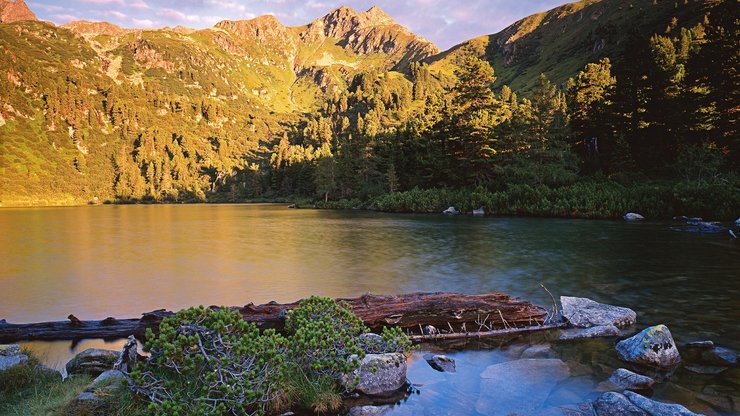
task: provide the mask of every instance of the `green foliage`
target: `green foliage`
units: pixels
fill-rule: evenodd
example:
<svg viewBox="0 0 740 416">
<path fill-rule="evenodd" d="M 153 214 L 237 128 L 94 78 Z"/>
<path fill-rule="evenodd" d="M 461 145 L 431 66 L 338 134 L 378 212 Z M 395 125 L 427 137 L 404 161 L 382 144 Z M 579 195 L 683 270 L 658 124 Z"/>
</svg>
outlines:
<svg viewBox="0 0 740 416">
<path fill-rule="evenodd" d="M 301 301 L 298 308 L 289 311 L 286 321 L 286 330 L 289 335 L 289 353 L 291 360 L 308 374 L 320 377 L 326 376 L 336 380 L 356 369 L 364 355 L 358 336 L 367 330 L 363 322 L 353 314 L 349 305 L 343 302 L 337 302 L 332 299 L 312 296 Z"/>
<path fill-rule="evenodd" d="M 138 363 L 131 375 L 135 391 L 149 398 L 151 410 L 157 414 L 267 414 L 279 402 L 275 400 L 283 393 L 286 355 L 286 340 L 272 330 L 259 331 L 255 325 L 244 321 L 238 312 L 225 307 L 214 310 L 209 308 L 199 307 L 184 310 L 162 320 L 157 337 L 149 330 L 145 350 L 152 354 L 146 363 Z"/>
</svg>

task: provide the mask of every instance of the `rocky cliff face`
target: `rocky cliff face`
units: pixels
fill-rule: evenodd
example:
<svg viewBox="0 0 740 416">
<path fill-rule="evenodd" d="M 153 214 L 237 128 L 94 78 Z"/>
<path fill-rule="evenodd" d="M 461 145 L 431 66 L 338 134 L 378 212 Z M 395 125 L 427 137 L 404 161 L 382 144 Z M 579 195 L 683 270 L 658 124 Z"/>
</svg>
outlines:
<svg viewBox="0 0 740 416">
<path fill-rule="evenodd" d="M 0 0 L 0 23 L 6 23 L 27 20 L 38 20 L 35 14 L 31 11 L 23 0 Z"/>
<path fill-rule="evenodd" d="M 83 35 L 98 35 L 121 36 L 135 31 L 136 30 L 123 28 L 111 23 L 105 22 L 92 22 L 83 20 L 79 20 L 62 25 L 62 27 L 71 30 L 76 33 Z"/>
</svg>

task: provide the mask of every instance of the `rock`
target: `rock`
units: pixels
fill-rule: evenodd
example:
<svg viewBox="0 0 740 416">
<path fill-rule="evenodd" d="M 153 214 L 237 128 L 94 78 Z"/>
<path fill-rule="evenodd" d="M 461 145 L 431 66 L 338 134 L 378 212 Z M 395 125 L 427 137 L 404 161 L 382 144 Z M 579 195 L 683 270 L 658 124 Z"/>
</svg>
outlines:
<svg viewBox="0 0 740 416">
<path fill-rule="evenodd" d="M 364 406 L 356 406 L 351 408 L 346 412 L 345 416 L 377 416 L 386 414 L 390 410 L 389 406 L 377 406 L 368 405 Z"/>
<path fill-rule="evenodd" d="M 639 394 L 630 391 L 626 391 L 622 394 L 633 404 L 644 411 L 651 416 L 702 416 L 690 411 L 683 406 L 676 404 L 668 404 L 649 399 Z"/>
<path fill-rule="evenodd" d="M 606 392 L 601 395 L 594 401 L 593 406 L 596 416 L 650 416 L 647 412 L 636 406 L 623 395 L 615 392 Z"/>
<path fill-rule="evenodd" d="M 481 208 L 475 209 L 471 213 L 475 216 L 483 216 L 485 215 L 485 211 L 484 207 L 479 207 Z"/>
<path fill-rule="evenodd" d="M 99 387 L 108 386 L 117 384 L 121 384 L 123 380 L 126 380 L 126 375 L 122 372 L 118 370 L 107 370 L 99 375 L 94 381 L 93 379 L 92 385 Z"/>
<path fill-rule="evenodd" d="M 423 356 L 430 366 L 436 370 L 442 372 L 449 372 L 453 373 L 456 372 L 456 365 L 455 360 L 445 355 L 434 355 L 428 354 Z"/>
<path fill-rule="evenodd" d="M 632 309 L 599 303 L 587 298 L 561 296 L 562 314 L 573 326 L 586 328 L 594 326 L 613 325 L 619 327 L 624 327 L 632 325 L 636 322 L 636 314 Z"/>
<path fill-rule="evenodd" d="M 12 368 L 20 365 L 24 365 L 28 360 L 29 356 L 22 354 L 7 356 L 0 356 L 0 372 L 3 372 Z"/>
<path fill-rule="evenodd" d="M 628 213 L 623 216 L 624 220 L 629 221 L 635 221 L 644 220 L 644 217 L 641 215 L 637 213 Z"/>
<path fill-rule="evenodd" d="M 613 384 L 621 389 L 640 390 L 647 390 L 651 388 L 655 382 L 652 378 L 638 374 L 623 368 L 616 369 L 608 380 Z"/>
<path fill-rule="evenodd" d="M 353 388 L 358 391 L 367 395 L 382 395 L 391 393 L 402 387 L 406 382 L 406 372 L 407 368 L 406 357 L 400 353 L 388 353 L 386 354 L 366 354 L 365 358 L 362 360 L 359 368 L 349 375 L 345 377 L 345 384 L 351 386 L 356 379 L 359 379 L 359 383 Z"/>
<path fill-rule="evenodd" d="M 657 325 L 645 329 L 634 336 L 619 342 L 616 346 L 617 351 L 622 359 L 629 362 L 663 368 L 673 367 L 682 360 L 669 330 L 665 325 Z"/>
<path fill-rule="evenodd" d="M 695 397 L 703 402 L 708 404 L 715 408 L 727 413 L 732 412 L 733 408 L 733 404 L 731 399 L 729 397 L 705 394 L 697 394 Z"/>
<path fill-rule="evenodd" d="M 710 374 L 708 375 L 718 374 L 728 370 L 728 367 L 714 366 L 689 365 L 685 366 L 686 370 L 699 374 Z"/>
<path fill-rule="evenodd" d="M 551 346 L 548 344 L 537 344 L 539 345 L 534 345 L 524 350 L 521 355 L 521 358 L 545 358 L 550 355 L 551 350 Z"/>
<path fill-rule="evenodd" d="M 93 376 L 97 376 L 106 371 L 111 370 L 119 358 L 120 352 L 102 349 L 91 348 L 78 354 L 65 365 L 68 375 L 85 373 Z"/>
<path fill-rule="evenodd" d="M 558 359 L 519 359 L 488 366 L 481 374 L 481 392 L 475 408 L 480 413 L 485 414 L 508 415 L 513 413 L 518 414 L 531 414 L 542 408 L 544 404 L 559 381 L 566 379 L 570 376 L 569 368 L 564 362 Z"/>
<path fill-rule="evenodd" d="M 587 328 L 581 328 L 567 329 L 560 332 L 560 340 L 570 340 L 617 336 L 620 336 L 620 331 L 615 325 L 603 325 Z"/>
<path fill-rule="evenodd" d="M 701 341 L 695 341 L 687 343 L 686 346 L 688 348 L 695 348 L 699 349 L 710 348 L 714 346 L 714 345 L 713 341 L 709 340 L 705 340 Z"/>
<path fill-rule="evenodd" d="M 455 206 L 451 206 L 442 212 L 442 213 L 446 215 L 459 215 L 460 213 L 461 212 L 454 207 Z"/>
<path fill-rule="evenodd" d="M 735 224 L 736 226 L 740 226 L 740 218 L 739 218 L 735 220 Z"/>
<path fill-rule="evenodd" d="M 53 368 L 41 364 L 36 367 L 39 374 L 43 376 L 49 377 L 53 377 L 61 379 L 63 378 L 61 372 Z"/>
<path fill-rule="evenodd" d="M 0 357 L 7 357 L 11 356 L 20 355 L 21 353 L 21 349 L 19 345 L 15 344 L 4 344 L 0 345 Z"/>
<path fill-rule="evenodd" d="M 714 348 L 703 351 L 701 355 L 700 360 L 704 363 L 715 365 L 724 366 L 733 366 L 737 365 L 738 361 L 738 354 L 731 350 L 726 348 L 720 347 L 714 347 Z"/>
</svg>

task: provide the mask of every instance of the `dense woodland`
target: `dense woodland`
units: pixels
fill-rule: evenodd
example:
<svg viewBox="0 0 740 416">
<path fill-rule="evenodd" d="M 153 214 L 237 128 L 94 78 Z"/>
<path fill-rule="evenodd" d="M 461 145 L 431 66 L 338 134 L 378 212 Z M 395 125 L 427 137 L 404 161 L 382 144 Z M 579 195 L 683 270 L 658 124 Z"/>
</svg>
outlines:
<svg viewBox="0 0 740 416">
<path fill-rule="evenodd" d="M 193 63 L 189 70 L 171 71 L 167 55 L 158 56 L 145 37 L 128 46 L 131 58 L 123 59 L 122 68 L 158 57 L 148 75 L 173 74 L 181 84 L 211 85 L 214 93 L 202 98 L 187 91 L 171 95 L 161 94 L 162 89 L 178 90 L 166 75 L 135 88 L 109 82 L 103 90 L 99 79 L 72 72 L 65 77 L 56 77 L 51 88 L 26 101 L 11 103 L 18 114 L 35 114 L 34 104 L 44 108 L 38 123 L 2 121 L 8 131 L 6 147 L 43 128 L 54 149 L 66 142 L 69 165 L 48 169 L 39 158 L 3 152 L 3 174 L 20 172 L 5 193 L 42 193 L 61 189 L 80 198 L 126 202 L 309 200 L 323 207 L 356 207 L 403 212 L 436 212 L 452 204 L 466 211 L 483 206 L 488 213 L 612 218 L 632 209 L 650 216 L 699 215 L 715 218 L 731 218 L 740 204 L 739 141 L 737 130 L 738 100 L 738 1 L 704 2 L 694 19 L 670 18 L 660 33 L 640 31 L 624 34 L 620 56 L 595 60 L 565 82 L 557 84 L 542 73 L 528 90 L 516 91 L 498 83 L 489 52 L 472 42 L 456 50 L 450 72 L 436 71 L 425 61 L 414 62 L 400 73 L 376 67 L 356 72 L 337 88 L 324 88 L 325 96 L 312 111 L 280 113 L 262 108 L 228 83 L 226 75 L 197 70 L 209 62 Z M 50 84 L 46 74 L 6 61 L 9 80 L 22 77 L 25 84 Z M 0 101 L 10 97 L 21 81 L 0 83 Z M 59 37 L 62 32 L 41 28 L 42 37 Z M 49 152 L 48 143 L 27 152 Z M 197 119 L 195 127 L 183 120 Z"/>
</svg>

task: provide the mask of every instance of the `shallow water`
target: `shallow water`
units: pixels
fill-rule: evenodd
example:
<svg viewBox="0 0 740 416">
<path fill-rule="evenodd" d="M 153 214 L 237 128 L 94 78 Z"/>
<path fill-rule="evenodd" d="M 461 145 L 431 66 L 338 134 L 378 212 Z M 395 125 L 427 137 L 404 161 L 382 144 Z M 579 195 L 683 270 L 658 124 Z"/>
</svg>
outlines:
<svg viewBox="0 0 740 416">
<path fill-rule="evenodd" d="M 137 317 L 140 313 L 160 308 L 177 309 L 193 305 L 262 303 L 272 300 L 287 303 L 311 294 L 352 297 L 366 293 L 395 293 L 415 291 L 504 292 L 547 306 L 550 297 L 538 286 L 541 281 L 556 295 L 584 296 L 637 310 L 639 328 L 658 323 L 667 324 L 678 342 L 709 338 L 721 345 L 740 350 L 740 248 L 724 235 L 672 232 L 670 223 L 513 218 L 475 218 L 288 209 L 277 205 L 156 205 L 18 209 L 0 209 L 0 318 L 14 323 L 64 319 L 71 312 L 81 319 Z M 458 361 L 458 374 L 435 374 L 422 359 L 413 360 L 408 374 L 411 383 L 422 384 L 392 414 L 474 414 L 481 383 L 479 375 L 487 366 L 518 357 L 495 345 L 475 346 L 451 353 Z M 589 375 L 572 376 L 558 383 L 555 390 L 572 399 L 592 397 L 595 386 L 608 377 L 607 370 L 619 364 L 612 350 L 613 340 L 594 343 L 553 344 L 551 355 L 571 364 L 576 361 L 566 351 L 588 351 Z M 705 380 L 696 390 L 712 385 L 731 386 L 726 395 L 739 397 L 736 371 L 714 376 L 681 377 L 682 368 L 670 379 L 686 381 L 663 383 L 655 395 L 678 401 L 683 394 L 687 405 L 694 401 L 685 390 L 697 379 Z M 70 349 L 70 342 L 29 344 L 52 364 L 62 365 L 74 353 L 103 341 L 86 341 Z"/>
</svg>

